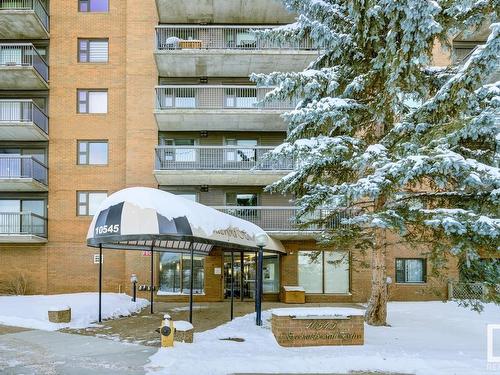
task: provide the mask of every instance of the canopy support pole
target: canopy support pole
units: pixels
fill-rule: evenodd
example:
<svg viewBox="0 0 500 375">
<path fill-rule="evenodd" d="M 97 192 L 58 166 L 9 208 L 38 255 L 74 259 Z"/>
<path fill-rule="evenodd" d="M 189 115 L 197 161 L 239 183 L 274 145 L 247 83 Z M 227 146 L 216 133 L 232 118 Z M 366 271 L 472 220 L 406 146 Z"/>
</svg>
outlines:
<svg viewBox="0 0 500 375">
<path fill-rule="evenodd" d="M 150 270 L 150 314 L 154 314 L 154 242 L 153 240 L 151 247 L 151 251 Z"/>
<path fill-rule="evenodd" d="M 234 312 L 234 251 L 231 251 L 231 298 L 230 315 L 230 319 L 233 320 Z"/>
<path fill-rule="evenodd" d="M 190 254 L 191 258 L 190 271 L 190 288 L 189 309 L 189 322 L 192 323 L 193 317 L 193 292 L 194 280 L 193 276 L 194 264 L 194 248 L 192 242 L 190 242 Z"/>
<path fill-rule="evenodd" d="M 240 300 L 243 301 L 244 299 L 244 253 L 242 250 L 240 253 Z"/>
<path fill-rule="evenodd" d="M 258 258 L 258 254 L 259 253 L 255 252 L 255 260 L 254 264 L 255 268 L 254 287 L 254 299 L 255 311 L 257 311 L 257 282 Z"/>
<path fill-rule="evenodd" d="M 262 326 L 261 309 L 262 289 L 263 279 L 263 247 L 259 247 L 258 255 L 257 260 L 256 295 L 256 326 Z"/>
<path fill-rule="evenodd" d="M 102 253 L 102 244 L 99 244 L 99 300 L 98 315 L 98 319 L 99 323 L 102 322 L 102 266 L 103 262 Z"/>
</svg>

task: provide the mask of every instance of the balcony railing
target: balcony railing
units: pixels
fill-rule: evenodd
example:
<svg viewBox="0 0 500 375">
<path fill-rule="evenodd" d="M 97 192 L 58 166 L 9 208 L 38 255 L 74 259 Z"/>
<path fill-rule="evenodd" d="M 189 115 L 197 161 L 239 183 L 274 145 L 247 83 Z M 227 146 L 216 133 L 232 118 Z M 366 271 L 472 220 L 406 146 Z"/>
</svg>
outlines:
<svg viewBox="0 0 500 375">
<path fill-rule="evenodd" d="M 33 10 L 46 30 L 49 31 L 49 16 L 47 11 L 43 3 L 39 0 L 0 0 L 0 10 Z"/>
<path fill-rule="evenodd" d="M 35 235 L 47 238 L 47 219 L 39 215 L 29 212 L 0 212 L 0 235 Z"/>
<path fill-rule="evenodd" d="M 253 168 L 260 170 L 292 170 L 294 164 L 292 160 L 262 160 L 263 155 L 275 148 L 273 147 L 258 146 L 252 147 L 230 146 L 158 146 L 156 149 L 156 169 L 161 170 L 249 170 Z"/>
<path fill-rule="evenodd" d="M 41 162 L 32 156 L 22 156 L 0 155 L 0 179 L 12 179 L 31 178 L 47 186 L 48 178 L 48 168 Z"/>
<path fill-rule="evenodd" d="M 223 212 L 251 222 L 257 225 L 267 231 L 317 231 L 321 229 L 319 225 L 311 224 L 302 228 L 296 220 L 296 216 L 298 209 L 297 207 L 289 207 L 255 206 L 251 207 L 217 206 L 215 208 Z M 345 225 L 341 223 L 342 219 L 350 218 L 347 212 L 338 212 L 327 224 L 327 229 L 335 229 Z M 324 218 L 332 214 L 333 210 L 319 209 L 307 217 L 308 220 Z"/>
<path fill-rule="evenodd" d="M 40 75 L 45 81 L 48 81 L 49 75 L 48 65 L 32 44 L 0 44 L 0 69 L 2 66 L 13 67 L 21 67 L 32 66 Z"/>
<path fill-rule="evenodd" d="M 195 109 L 246 110 L 250 109 L 273 110 L 287 110 L 295 108 L 296 101 L 280 101 L 276 100 L 260 104 L 259 102 L 263 100 L 268 92 L 274 88 L 245 86 L 199 85 L 165 85 L 156 87 L 156 106 L 158 110 L 189 109 Z"/>
<path fill-rule="evenodd" d="M 33 123 L 46 133 L 48 134 L 48 116 L 31 100 L 0 100 L 0 123 L 13 123 L 21 125 L 28 123 Z"/>
<path fill-rule="evenodd" d="M 253 30 L 262 30 L 271 28 L 276 26 L 212 26 L 202 25 L 198 26 L 192 25 L 162 25 L 156 27 L 156 46 L 158 50 L 206 49 L 213 50 L 221 49 L 240 50 L 314 50 L 313 45 L 311 40 L 307 39 L 295 42 L 286 42 L 270 41 L 260 38 L 253 33 Z"/>
</svg>

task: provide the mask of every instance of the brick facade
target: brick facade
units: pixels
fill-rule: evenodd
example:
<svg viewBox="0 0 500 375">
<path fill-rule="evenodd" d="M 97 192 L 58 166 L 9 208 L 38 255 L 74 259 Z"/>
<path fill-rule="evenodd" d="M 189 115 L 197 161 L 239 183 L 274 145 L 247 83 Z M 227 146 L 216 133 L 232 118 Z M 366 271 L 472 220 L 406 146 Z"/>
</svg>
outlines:
<svg viewBox="0 0 500 375">
<path fill-rule="evenodd" d="M 30 293 L 64 293 L 97 290 L 98 264 L 94 264 L 93 256 L 98 250 L 86 247 L 85 240 L 91 217 L 77 217 L 76 197 L 77 191 L 106 191 L 110 193 L 126 187 L 137 186 L 159 187 L 152 172 L 154 168 L 154 149 L 158 142 L 158 128 L 153 114 L 155 101 L 154 90 L 159 78 L 154 56 L 154 28 L 158 23 L 158 14 L 155 1 L 110 0 L 109 13 L 82 13 L 77 11 L 78 1 L 50 0 L 51 25 L 49 54 L 50 78 L 49 105 L 50 125 L 48 162 L 49 168 L 48 219 L 48 243 L 35 245 L 0 244 L 0 280 L 9 280 L 21 273 L 27 274 L 31 282 Z M 149 284 L 150 272 L 150 258 L 137 251 L 120 251 L 104 250 L 104 291 L 129 291 L 131 273 L 137 274 L 140 284 Z M 345 295 L 306 295 L 306 302 L 366 302 L 369 293 L 370 273 L 358 260 L 359 256 L 352 254 L 350 293 Z M 222 250 L 215 250 L 205 261 L 205 294 L 196 296 L 194 301 L 220 301 L 224 299 L 223 275 L 215 275 L 214 268 L 224 268 Z M 282 241 L 288 254 L 280 257 L 280 285 L 298 285 L 297 254 L 299 250 L 313 250 L 317 248 L 313 240 Z M 106 166 L 89 166 L 77 165 L 77 140 L 109 140 L 109 160 Z M 109 38 L 109 63 L 77 63 L 77 38 Z M 76 91 L 81 88 L 108 89 L 108 114 L 77 114 Z M 424 285 L 394 285 L 390 287 L 391 298 L 395 300 L 437 299 Z M 395 244 L 388 247 L 387 274 L 394 278 L 394 260 L 396 256 L 414 256 L 425 250 Z M 201 193 L 207 204 L 224 205 L 223 189 L 211 189 L 209 193 Z M 262 205 L 286 205 L 287 198 L 262 194 Z M 271 133 L 260 136 L 263 144 L 275 144 L 285 134 Z M 443 51 L 436 47 L 436 63 L 447 65 L 449 61 Z M 158 300 L 187 301 L 187 296 L 160 296 Z M 155 285 L 158 285 L 159 255 L 155 254 Z M 446 280 L 436 281 L 436 289 L 442 292 L 446 289 Z M 264 299 L 270 301 L 279 300 L 279 294 L 265 294 Z M 448 277 L 456 277 L 456 267 L 451 266 Z M 223 133 L 208 136 L 220 141 Z M 148 292 L 141 292 L 140 296 L 150 297 Z M 192 81 L 199 82 L 199 77 L 194 77 Z"/>
</svg>

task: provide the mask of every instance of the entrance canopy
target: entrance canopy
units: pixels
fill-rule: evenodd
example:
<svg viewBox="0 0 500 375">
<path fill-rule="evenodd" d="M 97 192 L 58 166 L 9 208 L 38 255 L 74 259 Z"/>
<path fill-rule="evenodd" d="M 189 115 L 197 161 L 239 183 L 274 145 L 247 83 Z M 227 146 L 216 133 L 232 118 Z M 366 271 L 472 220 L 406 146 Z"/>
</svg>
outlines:
<svg viewBox="0 0 500 375">
<path fill-rule="evenodd" d="M 87 235 L 87 242 L 88 246 L 116 249 L 191 252 L 191 245 L 195 253 L 207 255 L 214 246 L 218 246 L 239 251 L 258 251 L 255 240 L 257 235 L 266 232 L 254 224 L 203 205 L 161 190 L 151 188 L 137 187 L 122 190 L 111 195 L 103 201 L 93 219 Z M 279 241 L 268 236 L 268 243 L 264 249 L 266 251 L 285 253 L 283 246 Z"/>
</svg>

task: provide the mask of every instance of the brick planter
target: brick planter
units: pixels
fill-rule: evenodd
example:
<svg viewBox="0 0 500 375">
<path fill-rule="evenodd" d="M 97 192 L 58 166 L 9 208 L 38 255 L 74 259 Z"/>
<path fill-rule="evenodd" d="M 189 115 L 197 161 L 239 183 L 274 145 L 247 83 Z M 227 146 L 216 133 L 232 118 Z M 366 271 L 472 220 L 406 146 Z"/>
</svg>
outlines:
<svg viewBox="0 0 500 375">
<path fill-rule="evenodd" d="M 286 347 L 321 346 L 350 345 L 364 345 L 364 318 L 362 315 L 350 316 L 306 316 L 302 317 L 288 316 L 280 316 L 272 314 L 272 331 L 279 345 Z"/>
<path fill-rule="evenodd" d="M 50 309 L 48 312 L 48 317 L 50 322 L 55 323 L 69 323 L 71 320 L 71 309 L 72 308 L 69 307 L 65 308 L 58 308 Z"/>
<path fill-rule="evenodd" d="M 182 321 L 174 321 L 174 341 L 181 342 L 189 343 L 193 343 L 193 339 L 194 329 L 192 325 L 188 322 Z"/>
</svg>

